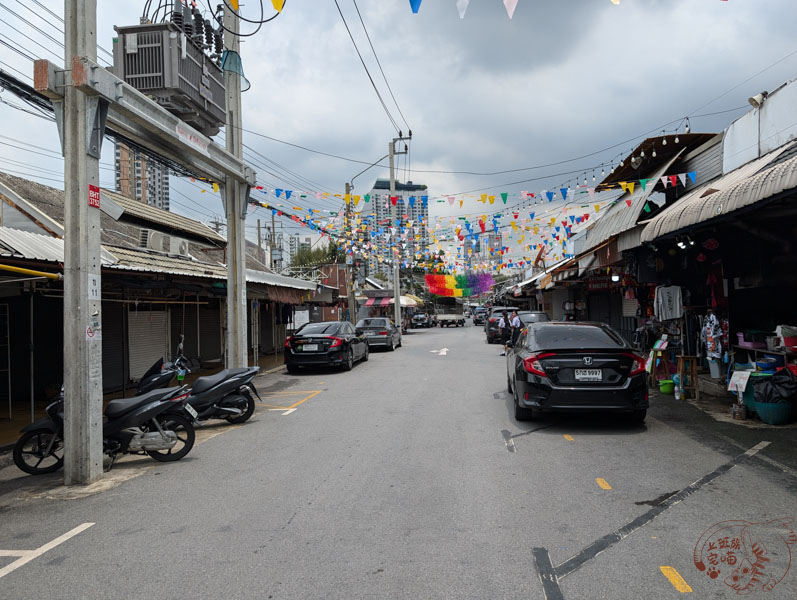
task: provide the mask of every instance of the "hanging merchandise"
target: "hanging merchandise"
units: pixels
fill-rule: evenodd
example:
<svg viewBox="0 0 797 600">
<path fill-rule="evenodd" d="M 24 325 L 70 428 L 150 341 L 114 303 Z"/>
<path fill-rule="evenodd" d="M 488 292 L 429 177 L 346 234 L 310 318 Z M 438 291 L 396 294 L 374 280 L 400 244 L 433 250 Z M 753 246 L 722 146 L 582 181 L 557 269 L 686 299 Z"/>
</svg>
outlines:
<svg viewBox="0 0 797 600">
<path fill-rule="evenodd" d="M 722 355 L 722 328 L 718 319 L 713 310 L 709 310 L 704 322 L 702 330 L 702 340 L 705 345 L 707 357 L 716 360 L 720 359 Z"/>
<path fill-rule="evenodd" d="M 681 318 L 683 314 L 683 304 L 681 290 L 680 286 L 658 286 L 655 291 L 654 309 L 654 313 L 658 319 L 662 321 Z"/>
</svg>

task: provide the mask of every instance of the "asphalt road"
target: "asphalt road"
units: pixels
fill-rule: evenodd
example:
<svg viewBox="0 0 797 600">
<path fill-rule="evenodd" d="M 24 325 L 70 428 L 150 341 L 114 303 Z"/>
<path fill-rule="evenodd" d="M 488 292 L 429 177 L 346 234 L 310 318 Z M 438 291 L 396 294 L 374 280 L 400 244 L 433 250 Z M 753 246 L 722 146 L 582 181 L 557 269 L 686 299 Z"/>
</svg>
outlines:
<svg viewBox="0 0 797 600">
<path fill-rule="evenodd" d="M 796 431 L 753 430 L 716 422 L 685 403 L 655 397 L 645 427 L 633 426 L 609 417 L 555 417 L 529 423 L 515 423 L 499 345 L 485 345 L 482 328 L 463 328 L 412 330 L 396 352 L 376 352 L 349 373 L 325 370 L 297 375 L 273 374 L 258 381 L 264 402 L 250 422 L 238 427 L 213 426 L 200 433 L 201 442 L 184 461 L 164 465 L 144 458 L 117 464 L 101 486 L 82 491 L 58 486 L 58 477 L 31 478 L 8 468 L 0 470 L 0 598 L 354 598 L 599 599 L 677 598 L 691 589 L 695 598 L 732 598 L 738 595 L 724 582 L 745 555 L 759 558 L 753 598 L 797 598 L 797 566 L 789 568 L 797 539 L 789 537 L 790 519 L 797 518 Z M 22 557 L 29 561 L 12 570 L 4 569 Z M 707 571 L 695 567 L 695 547 Z M 732 520 L 721 529 L 710 529 L 714 523 Z"/>
</svg>

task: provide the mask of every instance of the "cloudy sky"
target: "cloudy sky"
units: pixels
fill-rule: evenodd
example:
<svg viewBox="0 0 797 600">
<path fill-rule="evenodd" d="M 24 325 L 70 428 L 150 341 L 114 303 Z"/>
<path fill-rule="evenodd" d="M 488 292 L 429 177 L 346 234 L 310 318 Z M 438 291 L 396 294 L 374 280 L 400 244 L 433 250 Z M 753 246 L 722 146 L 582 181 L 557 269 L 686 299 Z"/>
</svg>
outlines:
<svg viewBox="0 0 797 600">
<path fill-rule="evenodd" d="M 520 0 L 511 21 L 501 0 L 472 0 L 464 19 L 459 18 L 455 0 L 424 0 L 418 14 L 412 14 L 408 0 L 356 0 L 398 107 L 393 101 L 372 53 L 353 0 L 337 1 L 377 87 L 399 128 L 413 132 L 409 161 L 399 160 L 399 178 L 429 185 L 430 197 L 509 192 L 511 205 L 520 190 L 540 191 L 570 185 L 618 161 L 645 137 L 676 128 L 683 117 L 690 117 L 692 132 L 718 132 L 749 109 L 747 97 L 797 77 L 797 48 L 792 27 L 797 20 L 797 2 L 790 0 L 624 0 L 617 6 L 609 0 Z M 398 134 L 378 99 L 333 0 L 287 0 L 283 13 L 242 44 L 244 70 L 253 87 L 243 97 L 246 151 L 265 187 L 336 193 L 357 173 L 386 153 L 389 140 Z M 62 39 L 63 24 L 42 7 L 62 16 L 64 3 L 51 0 L 3 0 L 0 10 L 0 38 L 18 51 L 0 44 L 0 68 L 32 73 L 32 63 L 18 52 L 57 61 L 64 51 L 49 38 Z M 50 151 L 59 149 L 55 125 L 0 103 L 0 168 L 61 188 L 62 163 Z M 173 182 L 172 209 L 206 222 L 223 212 L 219 198 L 187 182 Z M 111 49 L 114 24 L 135 24 L 145 1 L 99 0 L 99 41 L 104 48 Z M 432 215 L 481 214 L 482 208 L 468 195 L 463 206 L 431 202 Z M 387 169 L 377 166 L 355 179 L 355 193 L 366 194 L 376 177 L 387 177 Z M 104 151 L 102 183 L 113 186 L 112 153 L 109 143 Z M 309 197 L 307 207 L 336 210 L 340 200 Z M 248 0 L 242 8 L 244 17 L 258 18 L 260 0 Z M 1 92 L 0 100 L 20 104 L 9 92 Z M 334 158 L 288 144 L 348 159 Z M 494 175 L 465 174 L 513 171 Z"/>
</svg>

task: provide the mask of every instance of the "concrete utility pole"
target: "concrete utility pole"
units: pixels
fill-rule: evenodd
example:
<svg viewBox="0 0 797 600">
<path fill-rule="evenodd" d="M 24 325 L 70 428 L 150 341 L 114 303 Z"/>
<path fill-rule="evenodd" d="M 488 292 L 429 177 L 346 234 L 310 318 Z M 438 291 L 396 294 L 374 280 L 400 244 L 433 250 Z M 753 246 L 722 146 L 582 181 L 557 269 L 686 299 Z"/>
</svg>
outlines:
<svg viewBox="0 0 797 600">
<path fill-rule="evenodd" d="M 274 250 L 276 242 L 275 216 L 272 210 L 271 240 L 269 246 L 269 250 L 270 252 L 268 264 L 272 270 L 275 270 L 276 264 L 274 257 Z"/>
<path fill-rule="evenodd" d="M 347 290 L 349 313 L 349 321 L 356 326 L 357 318 L 357 308 L 356 299 L 354 291 L 354 277 L 355 257 L 352 250 L 351 261 L 348 265 Z M 344 230 L 348 236 L 349 241 L 353 244 L 352 209 L 352 203 L 350 195 L 351 191 L 351 185 L 347 182 L 345 185 L 345 192 L 347 200 L 345 208 L 345 226 Z"/>
<path fill-rule="evenodd" d="M 64 316 L 64 369 L 65 401 L 64 432 L 64 484 L 88 484 L 101 478 L 103 470 L 102 429 L 102 363 L 99 160 L 104 124 L 98 125 L 98 119 L 107 106 L 99 97 L 88 95 L 75 86 L 67 85 L 63 91 L 63 134 L 65 205 Z M 96 61 L 97 55 L 96 24 L 96 0 L 65 0 L 65 65 L 72 65 L 73 57 L 84 56 Z"/>
<path fill-rule="evenodd" d="M 227 225 L 227 260 L 228 268 L 227 293 L 226 364 L 227 368 L 244 367 L 248 366 L 247 345 L 247 325 L 245 235 L 245 218 L 250 187 L 229 175 L 225 177 L 223 195 Z M 227 113 L 225 133 L 227 151 L 239 159 L 243 157 L 241 102 L 241 75 L 225 69 L 226 105 Z M 240 45 L 239 31 L 240 23 L 238 14 L 229 4 L 224 2 L 225 49 L 239 53 Z"/>
<path fill-rule="evenodd" d="M 257 224 L 258 251 L 258 259 L 261 263 L 265 264 L 265 258 L 263 254 L 262 240 L 261 225 L 261 221 L 258 217 Z"/>
<path fill-rule="evenodd" d="M 397 235 L 395 239 L 396 246 L 399 248 L 398 254 L 394 256 L 393 278 L 394 282 L 394 321 L 396 327 L 401 327 L 400 284 L 400 260 L 401 256 L 400 243 L 400 237 L 397 229 Z M 394 155 L 407 154 L 407 150 L 395 152 L 395 143 L 412 138 L 406 138 L 402 137 L 400 132 L 400 137 L 392 139 L 389 145 L 390 189 L 390 197 L 395 195 L 395 180 Z M 398 214 L 398 209 L 395 213 Z"/>
</svg>

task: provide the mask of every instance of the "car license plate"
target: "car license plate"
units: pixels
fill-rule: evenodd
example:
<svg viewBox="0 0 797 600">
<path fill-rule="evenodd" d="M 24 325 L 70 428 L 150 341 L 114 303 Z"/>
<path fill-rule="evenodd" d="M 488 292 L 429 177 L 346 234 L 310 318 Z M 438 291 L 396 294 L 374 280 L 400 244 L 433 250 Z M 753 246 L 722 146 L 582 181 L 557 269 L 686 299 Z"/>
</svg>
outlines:
<svg viewBox="0 0 797 600">
<path fill-rule="evenodd" d="M 318 351 L 318 344 L 306 344 L 302 346 L 302 351 Z"/>
<path fill-rule="evenodd" d="M 598 382 L 602 381 L 602 369 L 575 369 L 575 379 L 578 381 L 594 382 Z"/>
<path fill-rule="evenodd" d="M 194 419 L 196 418 L 198 414 L 196 410 L 190 405 L 185 403 L 184 407 L 187 413 L 188 412 Z"/>
</svg>

